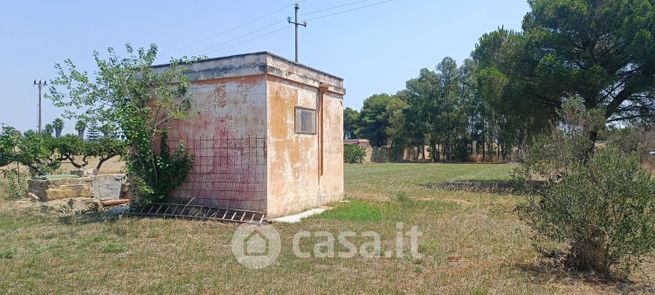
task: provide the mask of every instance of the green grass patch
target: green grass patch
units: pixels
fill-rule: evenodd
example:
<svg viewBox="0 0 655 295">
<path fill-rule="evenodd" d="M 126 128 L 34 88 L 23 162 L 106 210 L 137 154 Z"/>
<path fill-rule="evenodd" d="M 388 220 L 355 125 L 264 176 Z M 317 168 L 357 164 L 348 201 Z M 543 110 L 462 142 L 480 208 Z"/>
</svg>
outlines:
<svg viewBox="0 0 655 295">
<path fill-rule="evenodd" d="M 104 253 L 119 253 L 124 252 L 128 250 L 128 245 L 124 243 L 116 242 L 109 242 L 102 245 L 101 251 Z"/>
<path fill-rule="evenodd" d="M 45 222 L 47 218 L 39 216 L 26 215 L 17 217 L 5 215 L 6 214 L 0 214 L 0 236 L 2 236 L 2 233 L 8 233 L 17 230 L 21 228 L 28 228 L 41 223 Z"/>
<path fill-rule="evenodd" d="M 332 210 L 327 211 L 318 216 L 319 218 L 330 219 L 345 221 L 379 221 L 382 217 L 382 212 L 380 208 L 370 202 L 359 200 L 353 200 L 349 202 L 341 204 Z"/>
<path fill-rule="evenodd" d="M 78 240 L 78 245 L 81 247 L 85 247 L 98 243 L 103 242 L 108 240 L 108 236 L 103 233 L 99 233 L 94 235 L 87 237 L 82 238 Z"/>
<path fill-rule="evenodd" d="M 12 259 L 17 255 L 17 251 L 15 248 L 12 248 L 8 249 L 0 251 L 0 259 Z"/>
</svg>

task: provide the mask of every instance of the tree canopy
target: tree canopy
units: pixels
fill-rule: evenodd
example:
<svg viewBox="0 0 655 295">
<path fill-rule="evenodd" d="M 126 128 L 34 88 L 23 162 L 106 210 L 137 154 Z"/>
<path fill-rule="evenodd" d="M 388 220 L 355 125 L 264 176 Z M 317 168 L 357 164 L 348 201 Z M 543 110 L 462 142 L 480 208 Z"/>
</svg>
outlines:
<svg viewBox="0 0 655 295">
<path fill-rule="evenodd" d="M 482 37 L 473 55 L 481 67 L 481 80 L 485 82 L 483 87 L 493 106 L 502 113 L 515 117 L 517 121 L 535 122 L 534 127 L 544 127 L 543 121 L 552 119 L 564 100 L 572 98 L 581 98 L 587 108 L 603 109 L 607 122 L 624 121 L 652 121 L 655 115 L 655 2 L 646 0 L 591 1 L 587 0 L 529 0 L 531 11 L 523 18 L 523 32 L 512 32 L 502 28 Z"/>
</svg>

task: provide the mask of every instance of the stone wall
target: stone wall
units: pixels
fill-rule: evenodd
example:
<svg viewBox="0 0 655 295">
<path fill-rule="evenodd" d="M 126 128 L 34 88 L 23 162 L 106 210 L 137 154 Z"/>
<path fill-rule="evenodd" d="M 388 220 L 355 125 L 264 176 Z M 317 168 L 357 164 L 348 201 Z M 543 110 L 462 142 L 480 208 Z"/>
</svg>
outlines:
<svg viewBox="0 0 655 295">
<path fill-rule="evenodd" d="M 113 200 L 121 198 L 124 190 L 125 174 L 107 174 L 85 177 L 74 177 L 51 179 L 34 179 L 28 180 L 28 191 L 33 194 L 39 197 L 41 201 L 46 202 L 55 200 L 75 198 L 94 198 L 98 200 Z"/>
</svg>

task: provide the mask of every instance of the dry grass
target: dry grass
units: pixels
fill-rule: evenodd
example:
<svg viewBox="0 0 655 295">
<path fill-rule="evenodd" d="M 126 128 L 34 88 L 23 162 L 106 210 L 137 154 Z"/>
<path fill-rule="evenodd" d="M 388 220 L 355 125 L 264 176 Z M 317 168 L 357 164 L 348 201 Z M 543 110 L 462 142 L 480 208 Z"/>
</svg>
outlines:
<svg viewBox="0 0 655 295">
<path fill-rule="evenodd" d="M 542 260 L 531 245 L 528 229 L 517 219 L 514 209 L 523 199 L 519 196 L 448 192 L 428 188 L 425 184 L 449 180 L 504 180 L 512 166 L 500 165 L 379 164 L 346 166 L 346 194 L 350 202 L 335 204 L 334 210 L 293 225 L 274 225 L 282 237 L 282 254 L 273 266 L 262 270 L 249 270 L 238 264 L 231 254 L 230 241 L 237 225 L 175 220 L 145 219 L 88 219 L 39 216 L 16 216 L 9 213 L 0 213 L 0 293 L 85 293 L 108 294 L 159 293 L 210 294 L 229 292 L 244 293 L 358 293 L 537 294 L 570 293 L 580 294 L 633 292 L 638 293 L 654 293 L 653 258 L 643 265 L 649 272 L 641 271 L 633 275 L 631 283 L 607 283 L 589 276 L 571 274 Z M 422 259 L 384 257 L 343 259 L 297 258 L 290 252 L 293 234 L 301 230 L 337 232 L 345 230 L 360 232 L 371 230 L 381 233 L 384 250 L 394 244 L 396 222 L 418 226 L 423 233 L 419 248 L 423 255 Z M 309 248 L 317 240 L 306 239 L 301 246 Z"/>
</svg>

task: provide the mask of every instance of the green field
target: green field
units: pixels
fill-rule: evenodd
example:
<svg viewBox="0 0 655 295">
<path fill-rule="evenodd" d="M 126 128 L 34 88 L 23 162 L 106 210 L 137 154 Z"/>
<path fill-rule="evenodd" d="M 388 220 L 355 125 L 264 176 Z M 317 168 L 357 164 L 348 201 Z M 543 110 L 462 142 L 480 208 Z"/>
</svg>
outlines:
<svg viewBox="0 0 655 295">
<path fill-rule="evenodd" d="M 655 291 L 654 259 L 647 260 L 642 267 L 648 271 L 639 271 L 631 277 L 632 282 L 603 282 L 591 276 L 569 273 L 541 258 L 533 248 L 529 230 L 517 217 L 514 210 L 524 199 L 520 196 L 441 191 L 429 188 L 425 184 L 455 180 L 507 180 L 512 165 L 448 164 L 372 164 L 346 166 L 346 202 L 335 204 L 333 210 L 292 225 L 274 224 L 282 238 L 282 256 L 271 266 L 262 270 L 250 270 L 238 264 L 232 254 L 230 244 L 236 225 L 193 221 L 152 219 L 129 219 L 111 220 L 49 217 L 45 216 L 16 216 L 5 209 L 0 217 L 0 294 L 17 293 L 42 294 L 90 293 L 115 294 L 152 293 L 210 294 L 227 292 L 246 293 L 420 293 L 479 294 L 622 293 L 626 292 L 649 293 Z M 356 232 L 375 231 L 381 235 L 383 251 L 393 248 L 396 226 L 400 221 L 406 226 L 417 226 L 423 234 L 418 247 L 423 258 L 387 258 L 382 255 L 371 258 L 298 258 L 291 252 L 293 236 L 298 230 L 325 231 L 335 234 L 345 230 Z M 309 238 L 302 241 L 301 248 L 309 249 L 321 239 Z"/>
</svg>

